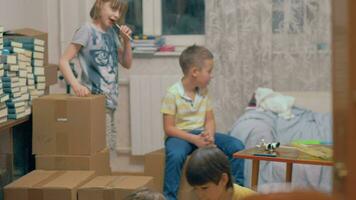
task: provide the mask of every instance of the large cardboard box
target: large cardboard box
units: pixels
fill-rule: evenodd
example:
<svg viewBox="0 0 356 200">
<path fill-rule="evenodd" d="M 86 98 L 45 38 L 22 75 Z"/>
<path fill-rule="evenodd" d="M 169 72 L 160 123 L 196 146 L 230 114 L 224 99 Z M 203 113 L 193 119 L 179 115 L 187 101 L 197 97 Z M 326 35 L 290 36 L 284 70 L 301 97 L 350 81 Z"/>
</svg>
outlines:
<svg viewBox="0 0 356 200">
<path fill-rule="evenodd" d="M 33 153 L 40 155 L 92 155 L 106 147 L 105 132 L 105 97 L 102 95 L 93 95 L 86 97 L 77 97 L 72 95 L 62 94 L 52 94 L 38 98 L 33 101 Z"/>
<path fill-rule="evenodd" d="M 56 171 L 51 171 L 35 170 L 37 171 L 33 171 L 19 179 L 11 183 L 4 188 L 4 195 L 6 200 L 32 200 L 39 195 L 36 195 L 41 185 L 46 183 L 52 180 L 60 175 L 60 173 Z M 37 199 L 41 200 L 41 197 Z"/>
<path fill-rule="evenodd" d="M 79 155 L 36 155 L 36 169 L 51 170 L 91 170 L 95 171 L 97 175 L 111 175 L 109 152 L 107 148 L 93 155 L 87 155 L 83 156 Z"/>
<path fill-rule="evenodd" d="M 77 188 L 92 179 L 95 175 L 95 171 L 53 171 L 37 170 L 28 174 L 8 185 L 4 188 L 5 198 L 7 200 L 77 200 Z"/>
<path fill-rule="evenodd" d="M 45 32 L 44 32 L 30 28 L 22 28 L 20 29 L 12 30 L 12 34 L 13 33 L 20 35 L 33 37 L 41 40 L 45 41 L 45 46 L 44 44 L 45 49 L 44 56 L 44 66 L 47 66 L 48 64 L 48 34 Z"/>
<path fill-rule="evenodd" d="M 139 188 L 144 187 L 153 188 L 153 177 L 145 176 L 98 176 L 89 182 L 85 184 L 78 189 L 78 200 L 122 200 L 132 192 Z"/>
<path fill-rule="evenodd" d="M 154 186 L 157 191 L 163 192 L 164 171 L 165 169 L 165 151 L 164 149 L 160 149 L 152 152 L 145 155 L 144 162 L 144 174 L 147 176 L 151 176 L 155 177 L 154 182 Z M 194 193 L 193 188 L 188 183 L 186 179 L 184 171 L 185 171 L 186 164 L 187 162 L 185 162 L 182 172 L 181 180 L 178 193 L 178 199 L 186 199 L 193 200 L 197 199 L 197 198 Z M 190 158 L 188 157 L 186 160 L 186 161 Z"/>
</svg>

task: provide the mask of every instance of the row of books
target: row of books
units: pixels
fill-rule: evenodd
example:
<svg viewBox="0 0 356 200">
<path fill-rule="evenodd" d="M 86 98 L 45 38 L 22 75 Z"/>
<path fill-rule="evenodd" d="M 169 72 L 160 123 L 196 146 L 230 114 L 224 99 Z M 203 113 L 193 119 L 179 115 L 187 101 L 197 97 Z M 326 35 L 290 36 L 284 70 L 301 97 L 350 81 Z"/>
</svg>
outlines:
<svg viewBox="0 0 356 200">
<path fill-rule="evenodd" d="M 31 113 L 31 106 L 32 100 L 44 94 L 46 86 L 45 81 L 46 81 L 44 69 L 44 64 L 45 42 L 42 40 L 27 36 L 12 36 L 6 37 L 3 33 L 0 60 L 0 123 L 5 121 L 7 119 L 18 119 Z"/>
<path fill-rule="evenodd" d="M 131 45 L 133 49 L 133 53 L 140 54 L 152 54 L 158 51 L 159 51 L 160 47 L 162 47 L 165 43 L 165 39 L 164 37 L 156 36 L 149 36 L 143 35 L 145 36 L 136 36 L 132 37 L 135 38 L 131 41 Z"/>
</svg>

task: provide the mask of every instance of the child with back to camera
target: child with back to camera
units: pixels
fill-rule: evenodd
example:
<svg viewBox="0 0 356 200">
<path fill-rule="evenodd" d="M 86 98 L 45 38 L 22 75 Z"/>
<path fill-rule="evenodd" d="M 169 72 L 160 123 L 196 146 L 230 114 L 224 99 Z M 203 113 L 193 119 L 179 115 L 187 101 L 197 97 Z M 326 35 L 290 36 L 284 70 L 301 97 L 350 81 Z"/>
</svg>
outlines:
<svg viewBox="0 0 356 200">
<path fill-rule="evenodd" d="M 196 148 L 208 146 L 216 146 L 222 150 L 228 156 L 233 168 L 234 181 L 242 185 L 243 179 L 244 163 L 242 159 L 234 159 L 232 154 L 245 148 L 241 141 L 226 134 L 216 133 L 215 128 L 215 120 L 212 105 L 208 94 L 207 87 L 212 77 L 212 73 L 214 65 L 213 55 L 208 49 L 202 46 L 193 45 L 185 49 L 180 56 L 179 62 L 183 72 L 183 78 L 168 89 L 167 93 L 162 102 L 161 111 L 163 115 L 163 126 L 167 137 L 165 143 L 166 161 L 164 179 L 164 195 L 169 200 L 173 200 L 177 199 L 177 193 L 179 189 L 181 173 L 183 165 L 188 155 L 192 153 Z"/>
<path fill-rule="evenodd" d="M 96 0 L 91 9 L 90 14 L 92 21 L 86 23 L 77 29 L 71 42 L 63 54 L 60 59 L 60 69 L 66 80 L 70 85 L 77 96 L 82 97 L 92 94 L 102 94 L 106 96 L 106 140 L 111 153 L 116 152 L 116 110 L 118 103 L 119 82 L 118 71 L 118 66 L 119 62 L 125 68 L 130 69 L 132 62 L 132 54 L 130 40 L 131 29 L 124 25 L 119 28 L 115 25 L 123 17 L 127 4 L 121 0 Z M 82 70 L 80 81 L 77 80 L 73 74 L 69 63 L 74 57 L 78 58 L 80 66 Z M 120 43 L 119 34 L 122 39 Z"/>
<path fill-rule="evenodd" d="M 254 194 L 256 193 L 252 190 L 235 184 L 231 172 L 231 167 L 227 157 L 221 150 L 215 147 L 205 147 L 195 150 L 197 151 L 193 152 L 187 164 L 185 173 L 187 180 L 190 185 L 194 187 L 194 191 L 197 195 L 200 200 L 239 200 Z"/>
</svg>

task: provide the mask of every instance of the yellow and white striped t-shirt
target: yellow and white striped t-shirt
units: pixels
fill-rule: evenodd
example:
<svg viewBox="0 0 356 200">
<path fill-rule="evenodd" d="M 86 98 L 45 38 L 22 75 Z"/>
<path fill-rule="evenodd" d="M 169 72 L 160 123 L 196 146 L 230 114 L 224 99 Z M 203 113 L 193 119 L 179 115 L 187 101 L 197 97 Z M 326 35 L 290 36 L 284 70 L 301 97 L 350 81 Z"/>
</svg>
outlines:
<svg viewBox="0 0 356 200">
<path fill-rule="evenodd" d="M 175 115 L 175 123 L 177 128 L 188 131 L 198 129 L 203 129 L 204 127 L 206 112 L 212 110 L 211 102 L 207 94 L 207 90 L 202 91 L 198 89 L 195 96 L 194 101 L 189 97 L 187 95 L 186 97 L 183 85 L 181 81 L 179 81 L 169 88 L 167 94 L 162 100 L 161 113 L 171 115 Z"/>
</svg>

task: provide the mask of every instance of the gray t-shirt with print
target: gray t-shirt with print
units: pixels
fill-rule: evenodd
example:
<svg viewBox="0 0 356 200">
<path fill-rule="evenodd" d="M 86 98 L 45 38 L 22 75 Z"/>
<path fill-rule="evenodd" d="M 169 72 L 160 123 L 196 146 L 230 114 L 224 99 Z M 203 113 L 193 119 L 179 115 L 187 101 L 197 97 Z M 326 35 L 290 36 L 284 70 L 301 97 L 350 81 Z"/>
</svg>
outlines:
<svg viewBox="0 0 356 200">
<path fill-rule="evenodd" d="M 109 28 L 106 32 L 100 30 L 91 23 L 86 23 L 79 28 L 75 33 L 71 43 L 82 45 L 82 47 L 78 54 L 79 63 L 80 63 L 82 71 L 80 79 L 82 84 L 90 89 L 93 94 L 104 94 L 106 97 L 106 107 L 112 109 L 116 109 L 118 102 L 118 95 L 119 91 L 118 84 L 118 49 L 120 45 L 117 34 L 117 30 L 113 28 Z"/>
</svg>

